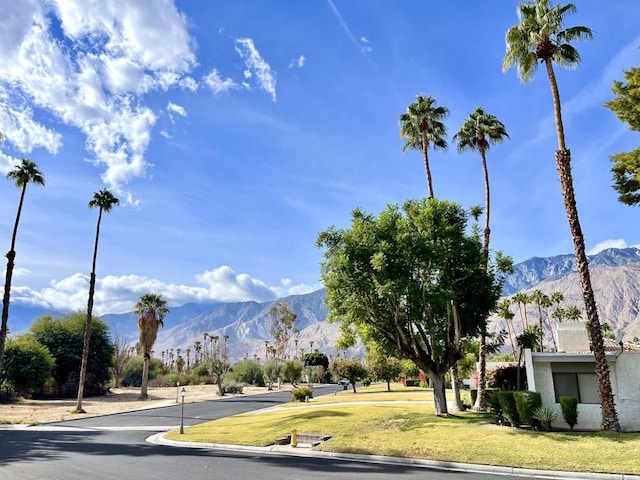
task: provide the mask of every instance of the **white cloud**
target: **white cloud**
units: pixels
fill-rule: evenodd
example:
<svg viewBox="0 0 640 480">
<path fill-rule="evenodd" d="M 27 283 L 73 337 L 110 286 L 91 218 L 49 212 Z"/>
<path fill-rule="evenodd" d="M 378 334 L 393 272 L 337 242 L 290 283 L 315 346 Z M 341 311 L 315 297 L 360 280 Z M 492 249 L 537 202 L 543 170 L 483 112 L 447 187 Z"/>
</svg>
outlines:
<svg viewBox="0 0 640 480">
<path fill-rule="evenodd" d="M 55 154 L 61 143 L 60 134 L 34 120 L 30 105 L 83 132 L 88 150 L 93 154 L 95 164 L 104 166 L 103 181 L 116 191 L 133 178 L 144 174 L 148 165 L 144 158 L 156 117 L 152 110 L 141 103 L 143 94 L 153 90 L 165 90 L 173 86 L 195 89 L 194 80 L 185 76 L 196 63 L 185 21 L 171 0 L 158 0 L 152 3 L 142 0 L 130 0 L 124 9 L 118 0 L 87 2 L 80 0 L 27 0 L 3 5 L 3 14 L 0 23 L 0 87 L 0 113 L 4 126 L 7 119 L 9 140 L 23 151 L 42 146 Z M 60 23 L 60 31 L 55 31 L 50 15 L 55 15 Z"/>
<path fill-rule="evenodd" d="M 186 110 L 182 106 L 169 102 L 167 106 L 167 111 L 175 113 L 183 117 L 187 117 L 187 113 Z"/>
<path fill-rule="evenodd" d="M 290 69 L 297 66 L 298 68 L 302 68 L 304 66 L 306 59 L 304 55 L 300 55 L 296 60 L 296 58 L 292 59 L 288 67 Z"/>
<path fill-rule="evenodd" d="M 247 70 L 245 70 L 245 78 L 249 78 L 254 74 L 258 83 L 258 87 L 271 95 L 273 101 L 276 102 L 276 81 L 274 77 L 271 73 L 271 67 L 261 56 L 254 44 L 252 39 L 248 38 L 236 39 L 236 50 L 240 56 L 244 59 Z"/>
<path fill-rule="evenodd" d="M 222 79 L 217 69 L 213 69 L 208 75 L 203 78 L 204 83 L 212 90 L 215 95 L 226 92 L 230 90 L 239 88 L 238 84 L 230 78 Z"/>
<path fill-rule="evenodd" d="M 268 301 L 286 295 L 307 293 L 317 289 L 303 284 L 295 285 L 288 279 L 283 280 L 280 285 L 271 287 L 247 274 L 236 274 L 228 265 L 194 275 L 198 285 L 173 284 L 137 275 L 109 276 L 97 279 L 94 306 L 96 314 L 129 312 L 137 300 L 141 295 L 150 291 L 163 295 L 170 305 L 180 305 L 190 302 L 211 302 Z M 38 291 L 19 286 L 12 287 L 12 301 L 59 310 L 79 310 L 86 309 L 89 279 L 85 274 L 77 273 L 61 280 L 53 280 L 48 287 Z"/>
<path fill-rule="evenodd" d="M 640 245 L 628 245 L 624 239 L 609 239 L 596 244 L 593 248 L 588 251 L 588 255 L 593 255 L 598 253 L 606 249 L 613 248 L 618 248 L 620 249 L 632 247 L 636 248 L 640 248 Z"/>
</svg>

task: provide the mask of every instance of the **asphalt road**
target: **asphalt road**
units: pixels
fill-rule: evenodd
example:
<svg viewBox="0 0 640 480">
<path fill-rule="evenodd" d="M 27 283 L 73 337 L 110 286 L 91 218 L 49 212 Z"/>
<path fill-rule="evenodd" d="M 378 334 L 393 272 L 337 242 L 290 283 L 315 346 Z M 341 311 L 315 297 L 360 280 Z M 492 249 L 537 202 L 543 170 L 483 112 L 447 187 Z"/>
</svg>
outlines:
<svg viewBox="0 0 640 480">
<path fill-rule="evenodd" d="M 22 429 L 0 429 L 0 480 L 38 479 L 47 480 L 113 480 L 178 479 L 289 480 L 366 479 L 377 480 L 390 479 L 413 480 L 499 480 L 522 478 L 513 476 L 443 471 L 408 465 L 391 465 L 323 458 L 286 456 L 273 453 L 174 447 L 147 443 L 145 439 L 154 432 L 170 430 L 180 425 L 181 408 L 180 405 L 79 420 L 75 420 Z M 240 397 L 184 405 L 184 426 L 240 413 L 270 407 L 290 400 L 290 392 L 278 392 L 256 396 Z"/>
</svg>

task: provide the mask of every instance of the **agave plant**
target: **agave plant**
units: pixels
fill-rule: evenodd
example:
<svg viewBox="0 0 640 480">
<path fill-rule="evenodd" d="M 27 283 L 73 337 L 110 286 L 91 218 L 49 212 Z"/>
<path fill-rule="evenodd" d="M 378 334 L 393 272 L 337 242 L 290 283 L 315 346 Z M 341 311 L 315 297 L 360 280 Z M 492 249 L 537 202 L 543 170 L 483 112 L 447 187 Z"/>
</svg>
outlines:
<svg viewBox="0 0 640 480">
<path fill-rule="evenodd" d="M 557 411 L 549 406 L 541 406 L 532 411 L 532 418 L 540 422 L 542 428 L 546 431 L 552 431 L 551 423 L 556 419 L 557 415 Z"/>
</svg>

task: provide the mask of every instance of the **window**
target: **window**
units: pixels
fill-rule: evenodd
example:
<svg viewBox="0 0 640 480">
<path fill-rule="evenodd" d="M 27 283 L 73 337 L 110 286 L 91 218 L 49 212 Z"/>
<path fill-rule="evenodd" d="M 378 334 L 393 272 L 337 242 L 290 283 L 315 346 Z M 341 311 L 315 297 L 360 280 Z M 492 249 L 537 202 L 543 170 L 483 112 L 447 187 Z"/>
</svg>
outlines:
<svg viewBox="0 0 640 480">
<path fill-rule="evenodd" d="M 588 404 L 599 404 L 600 400 L 599 396 L 597 376 L 595 372 L 595 364 L 560 364 L 552 366 L 555 400 L 559 403 L 561 396 L 571 396 L 577 398 L 579 403 Z"/>
</svg>

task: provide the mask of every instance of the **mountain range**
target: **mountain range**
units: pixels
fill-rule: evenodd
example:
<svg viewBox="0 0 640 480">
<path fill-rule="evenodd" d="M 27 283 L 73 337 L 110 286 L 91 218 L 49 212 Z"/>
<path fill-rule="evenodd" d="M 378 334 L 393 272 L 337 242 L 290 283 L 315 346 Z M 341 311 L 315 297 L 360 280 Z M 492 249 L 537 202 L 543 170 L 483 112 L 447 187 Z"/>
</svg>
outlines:
<svg viewBox="0 0 640 480">
<path fill-rule="evenodd" d="M 189 304 L 171 308 L 164 321 L 164 328 L 160 330 L 155 346 L 156 356 L 171 349 L 192 350 L 195 340 L 206 341 L 203 334 L 227 337 L 227 352 L 233 362 L 245 357 L 265 357 L 265 341 L 271 341 L 269 311 L 274 302 L 249 302 Z M 601 321 L 610 325 L 619 339 L 629 340 L 640 335 L 640 248 L 607 249 L 589 257 L 591 276 Z M 507 297 L 518 291 L 530 292 L 537 288 L 549 295 L 557 290 L 564 295 L 563 306 L 576 305 L 583 310 L 582 294 L 576 270 L 574 255 L 568 254 L 544 258 L 532 258 L 514 266 L 514 272 L 505 278 L 503 294 Z M 295 356 L 316 348 L 330 356 L 336 353 L 335 345 L 339 335 L 339 324 L 328 324 L 323 289 L 308 294 L 289 296 L 278 300 L 288 304 L 298 316 L 297 327 L 299 331 L 297 347 L 292 342 L 289 354 Z M 130 313 L 102 315 L 102 319 L 109 323 L 112 332 L 135 343 L 137 336 L 137 321 Z M 43 314 L 60 314 L 35 307 L 11 304 L 10 326 L 14 332 L 24 331 L 34 319 Z M 499 318 L 491 317 L 493 330 L 504 327 Z M 345 352 L 351 356 L 362 356 L 362 346 Z M 537 319 L 537 309 L 530 304 L 527 308 L 528 313 Z"/>
</svg>

